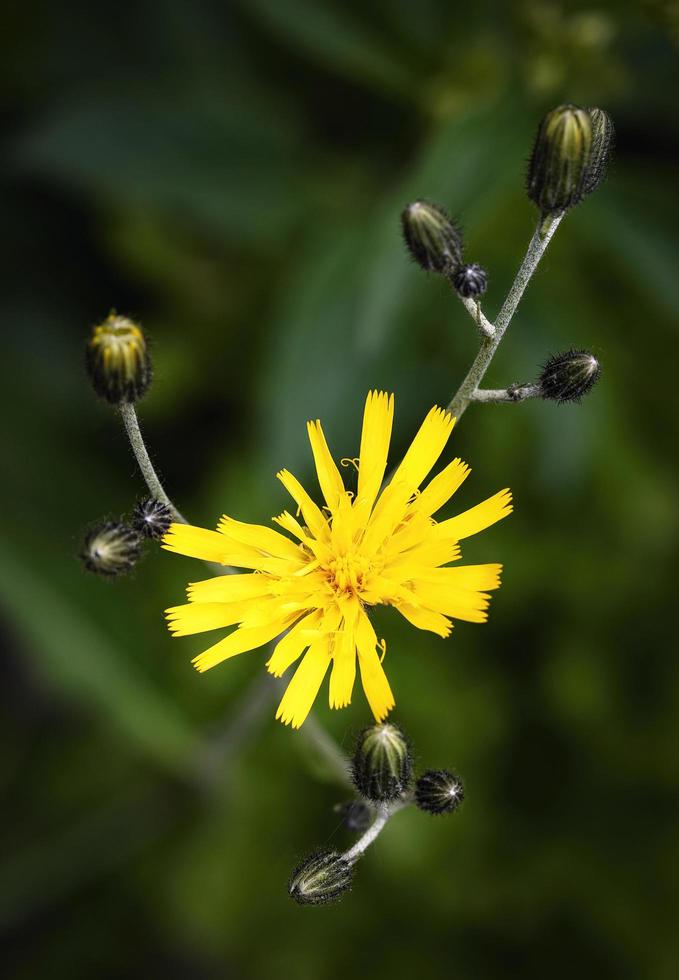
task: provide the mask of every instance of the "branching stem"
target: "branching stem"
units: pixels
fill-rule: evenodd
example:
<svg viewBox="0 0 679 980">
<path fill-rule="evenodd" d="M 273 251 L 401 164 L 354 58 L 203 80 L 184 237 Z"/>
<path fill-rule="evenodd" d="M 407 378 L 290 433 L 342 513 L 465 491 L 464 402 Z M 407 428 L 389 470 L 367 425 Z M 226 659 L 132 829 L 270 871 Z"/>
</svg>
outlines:
<svg viewBox="0 0 679 980">
<path fill-rule="evenodd" d="M 121 403 L 119 407 L 124 426 L 137 462 L 150 494 L 155 499 L 160 501 L 172 510 L 175 521 L 186 524 L 188 523 L 166 493 L 150 458 L 140 430 L 137 414 L 133 404 L 129 403 Z"/>
<path fill-rule="evenodd" d="M 374 821 L 354 845 L 342 855 L 343 860 L 350 864 L 354 864 L 377 838 L 393 815 L 411 805 L 412 797 L 405 797 L 390 804 L 382 804 L 378 807 Z"/>
</svg>

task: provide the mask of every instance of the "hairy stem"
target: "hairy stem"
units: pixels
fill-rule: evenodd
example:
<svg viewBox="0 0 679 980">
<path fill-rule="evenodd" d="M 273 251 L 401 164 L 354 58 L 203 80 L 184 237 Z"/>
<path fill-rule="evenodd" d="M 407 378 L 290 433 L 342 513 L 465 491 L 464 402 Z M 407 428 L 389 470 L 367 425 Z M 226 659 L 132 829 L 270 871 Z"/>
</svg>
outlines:
<svg viewBox="0 0 679 980">
<path fill-rule="evenodd" d="M 350 864 L 355 863 L 364 853 L 367 849 L 377 838 L 393 815 L 412 804 L 411 797 L 405 797 L 390 804 L 382 804 L 378 806 L 375 818 L 372 824 L 352 847 L 342 855 L 343 860 Z"/>
<path fill-rule="evenodd" d="M 510 403 L 517 402 L 540 396 L 542 388 L 536 384 L 526 384 L 524 385 L 512 385 L 505 389 L 476 389 L 471 396 L 471 400 L 486 403 Z"/>
<path fill-rule="evenodd" d="M 188 523 L 167 495 L 150 458 L 140 430 L 137 414 L 133 404 L 129 403 L 121 403 L 119 407 L 121 416 L 134 454 L 150 494 L 153 498 L 162 502 L 172 511 L 175 521 L 186 524 Z"/>
<path fill-rule="evenodd" d="M 558 214 L 540 222 L 530 242 L 524 259 L 495 322 L 493 334 L 484 338 L 479 351 L 464 380 L 448 405 L 448 411 L 458 420 L 474 397 L 485 374 L 500 344 L 525 290 L 564 214 Z M 475 317 L 475 311 L 471 314 Z"/>
</svg>

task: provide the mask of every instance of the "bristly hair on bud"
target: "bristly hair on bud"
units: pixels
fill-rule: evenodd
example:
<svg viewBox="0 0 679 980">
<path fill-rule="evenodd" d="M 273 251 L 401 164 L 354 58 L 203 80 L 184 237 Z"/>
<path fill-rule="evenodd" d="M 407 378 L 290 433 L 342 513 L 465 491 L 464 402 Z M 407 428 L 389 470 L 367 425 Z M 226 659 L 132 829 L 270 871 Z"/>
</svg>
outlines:
<svg viewBox="0 0 679 980">
<path fill-rule="evenodd" d="M 342 803 L 336 804 L 334 808 L 335 812 L 340 814 L 344 827 L 348 830 L 355 833 L 363 833 L 372 823 L 374 811 L 367 803 L 362 800 L 352 800 Z"/>
<path fill-rule="evenodd" d="M 415 786 L 415 800 L 418 808 L 432 814 L 445 814 L 454 812 L 464 800 L 464 788 L 461 779 L 456 775 L 446 770 L 429 770 L 417 779 Z"/>
<path fill-rule="evenodd" d="M 89 377 L 96 393 L 111 404 L 134 403 L 144 395 L 150 386 L 152 375 L 152 365 L 145 336 L 140 327 L 128 318 L 112 312 L 105 321 L 93 329 L 86 346 L 86 366 Z"/>
<path fill-rule="evenodd" d="M 301 862 L 291 875 L 288 885 L 288 893 L 299 905 L 321 905 L 337 901 L 343 893 L 351 888 L 353 877 L 353 868 L 338 852 L 328 850 L 317 852 Z"/>
<path fill-rule="evenodd" d="M 542 370 L 538 380 L 540 391 L 540 397 L 560 403 L 577 402 L 590 391 L 599 379 L 601 374 L 601 366 L 596 357 L 588 351 L 575 349 L 550 357 Z"/>
<path fill-rule="evenodd" d="M 358 736 L 352 763 L 352 777 L 358 792 L 365 798 L 374 802 L 388 802 L 401 796 L 409 787 L 412 776 L 412 756 L 409 741 L 399 727 L 392 723 L 382 723 L 364 729 Z"/>
<path fill-rule="evenodd" d="M 109 520 L 98 523 L 87 532 L 81 550 L 81 558 L 86 570 L 105 577 L 114 577 L 130 572 L 142 554 L 142 540 L 136 530 L 124 523 Z"/>
<path fill-rule="evenodd" d="M 426 271 L 448 274 L 458 266 L 462 260 L 462 237 L 459 229 L 444 208 L 426 201 L 418 200 L 406 206 L 401 215 L 403 234 L 406 245 L 413 259 Z"/>
<path fill-rule="evenodd" d="M 461 296 L 465 298 L 478 298 L 486 292 L 488 281 L 487 273 L 484 268 L 478 263 L 459 265 L 452 279 L 455 290 Z"/>
<path fill-rule="evenodd" d="M 158 540 L 162 538 L 175 518 L 170 507 L 164 503 L 152 497 L 148 497 L 137 502 L 133 511 L 131 521 L 132 526 L 144 537 Z"/>
</svg>

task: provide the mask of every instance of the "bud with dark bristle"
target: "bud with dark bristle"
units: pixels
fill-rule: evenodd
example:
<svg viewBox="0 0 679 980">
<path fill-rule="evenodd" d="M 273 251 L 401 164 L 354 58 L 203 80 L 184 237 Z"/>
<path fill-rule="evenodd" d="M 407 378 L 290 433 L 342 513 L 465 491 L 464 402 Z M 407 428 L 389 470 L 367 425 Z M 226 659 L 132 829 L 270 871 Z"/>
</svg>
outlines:
<svg viewBox="0 0 679 980">
<path fill-rule="evenodd" d="M 385 723 L 372 726 L 363 730 L 358 737 L 352 764 L 352 774 L 355 785 L 362 796 L 374 802 L 388 802 L 401 796 L 409 787 L 412 773 L 412 759 L 409 742 L 403 732 L 395 724 Z"/>
<path fill-rule="evenodd" d="M 478 263 L 462 265 L 458 268 L 453 277 L 453 284 L 455 289 L 459 295 L 465 298 L 472 298 L 476 299 L 485 293 L 488 281 L 486 271 Z"/>
<path fill-rule="evenodd" d="M 594 107 L 587 110 L 590 118 L 592 129 L 592 147 L 586 173 L 585 182 L 583 190 L 584 194 L 589 194 L 596 190 L 605 177 L 614 139 L 614 128 L 611 118 L 604 110 Z"/>
<path fill-rule="evenodd" d="M 343 825 L 348 830 L 355 833 L 362 833 L 369 827 L 373 820 L 374 810 L 362 800 L 352 800 L 335 806 L 334 810 L 341 815 Z"/>
<path fill-rule="evenodd" d="M 158 540 L 162 538 L 174 520 L 173 510 L 167 505 L 151 496 L 138 502 L 133 511 L 131 522 L 132 526 L 144 537 Z"/>
<path fill-rule="evenodd" d="M 598 360 L 591 353 L 584 350 L 570 350 L 570 351 L 552 356 L 544 366 L 538 380 L 540 391 L 540 397 L 562 403 L 578 401 L 591 390 L 601 376 L 601 368 Z"/>
<path fill-rule="evenodd" d="M 586 191 L 593 142 L 592 121 L 587 110 L 571 105 L 562 105 L 548 113 L 540 123 L 529 163 L 527 186 L 528 195 L 544 215 L 560 213 L 580 202 Z"/>
<path fill-rule="evenodd" d="M 445 814 L 454 812 L 464 800 L 464 787 L 460 778 L 447 770 L 428 770 L 415 783 L 415 800 L 418 808 L 433 814 Z"/>
<path fill-rule="evenodd" d="M 128 318 L 111 313 L 104 322 L 93 329 L 86 348 L 86 367 L 95 392 L 110 404 L 134 403 L 144 395 L 149 387 L 152 375 L 151 361 L 145 337 L 140 327 Z"/>
<path fill-rule="evenodd" d="M 417 201 L 408 205 L 401 214 L 402 225 L 405 242 L 414 260 L 426 271 L 448 273 L 462 261 L 462 240 L 460 231 L 443 208 L 425 201 Z"/>
<path fill-rule="evenodd" d="M 93 527 L 86 535 L 81 551 L 81 557 L 86 569 L 91 572 L 107 577 L 114 577 L 129 572 L 141 556 L 142 541 L 136 530 L 125 524 L 113 521 L 104 521 Z"/>
<path fill-rule="evenodd" d="M 352 866 L 336 851 L 321 851 L 304 860 L 293 872 L 288 883 L 288 892 L 295 901 L 302 905 L 320 905 L 337 901 L 343 893 L 351 888 L 353 873 Z"/>
</svg>

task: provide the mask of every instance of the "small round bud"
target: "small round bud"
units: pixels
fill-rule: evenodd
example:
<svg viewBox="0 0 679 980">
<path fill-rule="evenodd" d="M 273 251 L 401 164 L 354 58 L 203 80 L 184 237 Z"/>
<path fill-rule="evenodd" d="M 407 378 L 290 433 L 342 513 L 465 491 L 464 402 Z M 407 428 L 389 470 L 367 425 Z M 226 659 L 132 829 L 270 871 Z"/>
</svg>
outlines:
<svg viewBox="0 0 679 980">
<path fill-rule="evenodd" d="M 93 527 L 86 535 L 81 551 L 81 557 L 85 567 L 89 571 L 107 577 L 114 577 L 129 572 L 140 558 L 142 547 L 142 541 L 136 530 L 120 522 L 104 521 Z"/>
<path fill-rule="evenodd" d="M 483 267 L 475 263 L 473 264 L 461 265 L 454 274 L 453 283 L 455 289 L 459 295 L 465 298 L 476 298 L 481 296 L 487 289 L 487 274 Z"/>
<path fill-rule="evenodd" d="M 338 804 L 334 807 L 335 812 L 340 813 L 344 827 L 348 830 L 355 833 L 362 833 L 369 827 L 373 819 L 373 811 L 363 800 L 352 800 L 347 802 Z"/>
<path fill-rule="evenodd" d="M 418 808 L 433 814 L 444 814 L 454 812 L 464 800 L 464 789 L 463 784 L 459 777 L 447 770 L 428 770 L 415 783 L 415 800 Z"/>
<path fill-rule="evenodd" d="M 143 537 L 155 539 L 161 539 L 175 519 L 171 508 L 164 503 L 151 497 L 138 501 L 133 511 L 131 521 L 132 527 Z"/>
<path fill-rule="evenodd" d="M 462 250 L 462 240 L 460 231 L 443 208 L 425 201 L 416 201 L 406 206 L 401 216 L 404 239 L 413 259 L 426 271 L 445 273 L 456 267 L 461 262 Z"/>
<path fill-rule="evenodd" d="M 358 737 L 352 764 L 352 774 L 355 785 L 362 796 L 374 802 L 385 802 L 396 799 L 406 791 L 411 781 L 412 769 L 412 758 L 409 744 L 403 732 L 394 724 L 386 723 L 372 726 L 363 730 Z"/>
<path fill-rule="evenodd" d="M 591 158 L 593 137 L 591 120 L 587 110 L 571 105 L 562 105 L 548 113 L 541 122 L 535 140 L 529 164 L 527 183 L 528 196 L 540 209 L 543 214 L 559 213 L 577 204 L 583 198 L 588 175 L 588 165 Z"/>
<path fill-rule="evenodd" d="M 104 322 L 94 328 L 86 345 L 86 368 L 95 391 L 101 397 L 111 404 L 134 403 L 146 393 L 151 381 L 152 372 L 151 361 L 145 337 L 140 327 L 127 318 L 111 313 Z"/>
<path fill-rule="evenodd" d="M 592 129 L 592 147 L 583 189 L 585 195 L 592 193 L 598 187 L 605 177 L 614 139 L 614 128 L 611 118 L 605 111 L 598 108 L 589 108 L 587 111 L 590 118 Z"/>
<path fill-rule="evenodd" d="M 353 873 L 352 866 L 344 860 L 337 851 L 321 851 L 304 860 L 293 872 L 288 883 L 288 894 L 301 905 L 318 905 L 330 903 L 338 900 L 342 894 L 351 888 Z"/>
<path fill-rule="evenodd" d="M 570 350 L 570 351 L 552 356 L 544 366 L 538 380 L 540 391 L 540 397 L 561 403 L 578 401 L 591 390 L 601 375 L 601 368 L 598 360 L 589 352 L 582 350 Z"/>
</svg>

